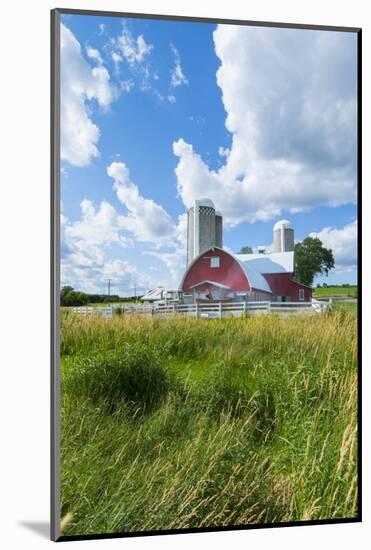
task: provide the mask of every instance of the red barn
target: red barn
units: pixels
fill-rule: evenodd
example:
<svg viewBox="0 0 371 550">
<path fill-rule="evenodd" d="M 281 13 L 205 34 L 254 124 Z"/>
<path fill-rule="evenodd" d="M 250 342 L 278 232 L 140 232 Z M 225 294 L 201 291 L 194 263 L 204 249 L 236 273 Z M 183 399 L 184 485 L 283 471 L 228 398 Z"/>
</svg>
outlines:
<svg viewBox="0 0 371 550">
<path fill-rule="evenodd" d="M 261 300 L 280 301 L 310 301 L 312 297 L 312 289 L 294 280 L 294 252 L 279 252 L 268 254 L 240 254 L 234 255 L 218 247 L 212 247 L 203 252 L 192 261 L 187 268 L 181 283 L 181 288 L 185 301 L 203 300 L 201 301 L 242 300 L 257 301 Z"/>
</svg>

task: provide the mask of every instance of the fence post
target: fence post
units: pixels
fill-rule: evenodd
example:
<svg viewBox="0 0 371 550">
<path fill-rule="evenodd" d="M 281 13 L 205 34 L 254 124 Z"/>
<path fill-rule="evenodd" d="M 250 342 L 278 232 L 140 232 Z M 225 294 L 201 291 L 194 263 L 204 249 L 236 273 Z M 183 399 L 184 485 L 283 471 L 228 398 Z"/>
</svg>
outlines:
<svg viewBox="0 0 371 550">
<path fill-rule="evenodd" d="M 173 304 L 172 308 L 173 312 L 173 316 L 175 316 L 176 310 L 175 304 Z"/>
<path fill-rule="evenodd" d="M 271 312 L 271 303 L 269 300 L 267 308 L 268 314 L 272 313 Z"/>
<path fill-rule="evenodd" d="M 223 303 L 219 302 L 219 319 L 223 318 L 222 317 L 222 304 Z"/>
<path fill-rule="evenodd" d="M 244 301 L 243 314 L 245 318 L 247 315 L 247 301 Z"/>
<path fill-rule="evenodd" d="M 196 318 L 200 317 L 199 316 L 199 305 L 196 301 L 195 307 L 196 305 Z"/>
</svg>

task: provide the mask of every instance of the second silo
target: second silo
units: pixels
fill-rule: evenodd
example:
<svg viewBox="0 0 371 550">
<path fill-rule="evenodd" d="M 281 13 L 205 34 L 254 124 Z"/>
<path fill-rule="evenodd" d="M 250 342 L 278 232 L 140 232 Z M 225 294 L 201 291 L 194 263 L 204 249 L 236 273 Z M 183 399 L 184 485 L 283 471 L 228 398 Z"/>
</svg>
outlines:
<svg viewBox="0 0 371 550">
<path fill-rule="evenodd" d="M 223 248 L 223 220 L 222 215 L 218 210 L 215 215 L 215 245 L 220 248 Z"/>
<path fill-rule="evenodd" d="M 294 250 L 294 230 L 291 223 L 287 220 L 280 220 L 274 225 L 273 232 L 273 252 L 286 252 Z"/>
</svg>

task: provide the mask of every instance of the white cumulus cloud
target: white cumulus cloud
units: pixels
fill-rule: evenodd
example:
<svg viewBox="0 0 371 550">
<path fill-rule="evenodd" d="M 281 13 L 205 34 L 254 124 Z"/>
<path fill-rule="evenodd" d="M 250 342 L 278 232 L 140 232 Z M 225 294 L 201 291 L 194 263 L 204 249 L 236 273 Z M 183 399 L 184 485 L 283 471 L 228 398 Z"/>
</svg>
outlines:
<svg viewBox="0 0 371 550">
<path fill-rule="evenodd" d="M 88 48 L 87 46 L 86 52 L 88 57 L 96 61 L 100 64 L 103 64 L 103 60 L 98 50 L 89 46 Z"/>
<path fill-rule="evenodd" d="M 84 199 L 81 203 L 81 218 L 72 222 L 65 216 L 61 215 L 61 277 L 62 285 L 69 284 L 78 289 L 88 292 L 105 292 L 106 288 L 105 278 L 113 279 L 114 288 L 129 294 L 134 286 L 147 287 L 150 282 L 147 275 L 138 272 L 135 266 L 120 258 L 112 259 L 108 251 L 112 245 L 117 244 L 123 248 L 134 245 L 133 241 L 125 234 L 124 216 L 119 215 L 111 204 L 103 200 L 97 209 L 90 200 Z"/>
<path fill-rule="evenodd" d="M 112 101 L 114 96 L 108 71 L 99 61 L 100 55 L 98 51 L 91 48 L 87 51 L 90 58 L 98 61 L 100 65 L 92 68 L 83 56 L 79 42 L 70 30 L 62 23 L 61 28 L 61 159 L 75 166 L 83 167 L 89 164 L 92 158 L 99 156 L 98 143 L 100 132 L 98 126 L 91 120 L 91 110 L 93 99 L 102 108 L 107 108 Z"/>
<path fill-rule="evenodd" d="M 146 42 L 142 34 L 134 38 L 132 34 L 129 30 L 125 24 L 123 27 L 122 33 L 117 39 L 117 45 L 121 53 L 130 65 L 133 66 L 137 64 L 141 64 L 150 53 L 153 49 L 153 45 L 146 43 Z"/>
<path fill-rule="evenodd" d="M 136 240 L 149 242 L 160 245 L 170 241 L 174 236 L 175 227 L 171 218 L 164 208 L 152 200 L 142 197 L 137 186 L 131 181 L 129 171 L 124 162 L 113 162 L 107 168 L 107 174 L 114 179 L 114 189 L 120 202 L 127 208 L 128 214 L 125 218 L 125 227 L 135 236 Z"/>
<path fill-rule="evenodd" d="M 167 251 L 159 250 L 161 251 L 147 251 L 147 254 L 156 257 L 164 263 L 170 276 L 169 281 L 170 286 L 176 287 L 179 285 L 185 269 L 186 263 L 186 250 L 187 228 L 187 214 L 183 214 L 179 215 L 177 224 L 174 230 L 174 237 L 171 249 Z"/>
<path fill-rule="evenodd" d="M 125 220 L 124 216 L 118 214 L 114 207 L 106 201 L 102 201 L 98 209 L 95 208 L 93 202 L 85 198 L 80 205 L 82 216 L 80 220 L 66 226 L 65 231 L 66 236 L 71 240 L 83 240 L 86 245 L 100 245 L 106 243 L 110 243 L 117 242 L 124 246 L 132 245 L 131 241 L 120 233 L 125 226 Z"/>
<path fill-rule="evenodd" d="M 150 199 L 146 199 L 141 195 L 138 187 L 131 181 L 129 171 L 126 165 L 121 162 L 113 162 L 107 169 L 108 175 L 114 179 L 114 189 L 118 198 L 129 212 L 122 222 L 123 227 L 131 234 L 136 241 L 149 243 L 151 247 L 144 253 L 157 258 L 164 263 L 168 271 L 169 276 L 166 281 L 161 282 L 174 286 L 178 285 L 185 268 L 186 254 L 187 214 L 179 215 L 176 224 L 165 209 Z"/>
<path fill-rule="evenodd" d="M 216 75 L 226 113 L 225 129 L 232 135 L 229 149 L 220 149 L 218 154 L 225 157 L 225 163 L 220 169 L 212 170 L 192 146 L 181 138 L 173 144 L 173 152 L 179 159 L 176 169 L 178 192 L 187 208 L 200 196 L 208 196 L 223 213 L 226 225 L 233 226 L 240 223 L 271 219 L 286 210 L 294 213 L 321 205 L 335 206 L 356 202 L 356 37 L 348 33 L 219 25 L 214 33 L 215 51 L 221 63 Z"/>
</svg>

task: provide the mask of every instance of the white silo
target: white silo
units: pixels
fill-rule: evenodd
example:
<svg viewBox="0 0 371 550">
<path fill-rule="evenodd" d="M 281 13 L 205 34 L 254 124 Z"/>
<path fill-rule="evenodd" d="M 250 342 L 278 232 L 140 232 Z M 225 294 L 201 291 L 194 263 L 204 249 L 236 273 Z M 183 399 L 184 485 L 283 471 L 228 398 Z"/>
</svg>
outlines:
<svg viewBox="0 0 371 550">
<path fill-rule="evenodd" d="M 294 230 L 291 223 L 287 220 L 280 220 L 274 225 L 273 232 L 273 252 L 286 252 L 294 250 Z"/>
<path fill-rule="evenodd" d="M 204 198 L 203 199 L 195 200 L 193 206 L 189 209 L 188 214 L 187 241 L 187 265 L 192 262 L 194 258 L 209 248 L 216 245 L 216 235 L 215 212 L 215 208 L 213 203 L 210 199 Z"/>
</svg>

